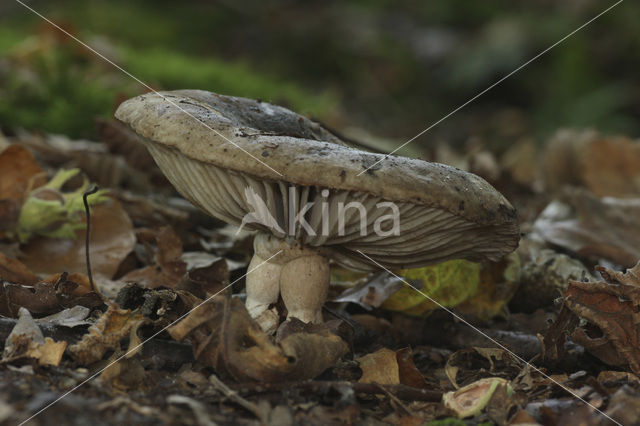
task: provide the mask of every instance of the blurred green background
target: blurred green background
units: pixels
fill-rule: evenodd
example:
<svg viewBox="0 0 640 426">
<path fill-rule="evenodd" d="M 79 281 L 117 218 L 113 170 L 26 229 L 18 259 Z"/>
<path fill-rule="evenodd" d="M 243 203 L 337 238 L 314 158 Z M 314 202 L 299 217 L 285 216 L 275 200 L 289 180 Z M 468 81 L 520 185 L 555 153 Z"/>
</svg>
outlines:
<svg viewBox="0 0 640 426">
<path fill-rule="evenodd" d="M 351 2 L 230 0 L 215 1 L 121 0 L 93 0 L 85 1 L 32 1 L 27 3 L 155 89 L 199 88 L 231 95 L 252 97 L 280 104 L 317 119 L 338 130 L 367 139 L 366 133 L 400 143 L 409 139 L 614 3 L 594 0 L 480 1 L 471 0 L 421 1 L 363 0 Z M 640 92 L 638 73 L 640 58 L 640 3 L 627 1 L 416 140 L 415 145 L 426 151 L 431 144 L 444 141 L 460 147 L 473 138 L 499 152 L 522 137 L 533 137 L 540 142 L 559 127 L 591 127 L 606 132 L 638 136 L 640 128 Z M 5 0 L 0 6 L 0 127 L 9 133 L 22 128 L 89 138 L 96 137 L 95 116 L 111 116 L 115 107 L 123 100 L 148 89 L 60 33 L 14 0 Z"/>
</svg>

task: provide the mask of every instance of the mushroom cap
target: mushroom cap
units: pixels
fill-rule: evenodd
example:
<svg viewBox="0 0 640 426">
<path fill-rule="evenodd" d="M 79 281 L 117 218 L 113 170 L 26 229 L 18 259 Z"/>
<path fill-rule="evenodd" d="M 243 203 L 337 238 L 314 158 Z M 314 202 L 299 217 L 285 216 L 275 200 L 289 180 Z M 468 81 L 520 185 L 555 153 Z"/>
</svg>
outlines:
<svg viewBox="0 0 640 426">
<path fill-rule="evenodd" d="M 226 96 L 198 90 L 182 90 L 141 95 L 121 104 L 114 115 L 138 134 L 162 170 L 179 192 L 210 215 L 236 225 L 244 224 L 248 214 L 260 220 L 246 223 L 247 228 L 267 231 L 283 239 L 315 247 L 323 246 L 333 249 L 335 261 L 348 267 L 361 270 L 371 270 L 380 268 L 359 254 L 358 249 L 386 268 L 407 268 L 427 265 L 455 258 L 464 258 L 476 261 L 497 260 L 515 249 L 519 239 L 519 228 L 515 210 L 505 198 L 488 183 L 478 176 L 446 165 L 401 157 L 371 153 L 352 148 L 318 124 L 282 107 L 250 99 Z M 379 229 L 389 231 L 391 219 L 383 220 L 391 211 L 390 203 L 397 207 L 399 214 L 399 235 L 374 231 L 375 222 L 380 220 Z M 352 201 L 359 202 L 367 211 L 363 221 L 358 208 L 344 209 L 341 231 L 338 210 Z M 295 219 L 296 214 L 303 215 L 314 232 L 310 232 Z"/>
</svg>

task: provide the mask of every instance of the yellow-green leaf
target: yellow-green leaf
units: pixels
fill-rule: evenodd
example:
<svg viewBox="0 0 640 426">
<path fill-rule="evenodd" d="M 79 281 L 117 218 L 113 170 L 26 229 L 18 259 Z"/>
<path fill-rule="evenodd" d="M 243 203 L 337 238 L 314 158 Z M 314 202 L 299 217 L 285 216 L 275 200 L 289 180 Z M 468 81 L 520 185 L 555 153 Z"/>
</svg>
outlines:
<svg viewBox="0 0 640 426">
<path fill-rule="evenodd" d="M 481 264 L 463 260 L 452 260 L 440 264 L 421 268 L 397 271 L 398 275 L 420 290 L 419 292 L 407 285 L 395 293 L 381 305 L 386 309 L 402 312 L 411 315 L 423 315 L 438 307 L 438 305 L 429 300 L 425 295 L 446 307 L 453 307 L 475 295 L 479 287 L 482 268 Z"/>
</svg>

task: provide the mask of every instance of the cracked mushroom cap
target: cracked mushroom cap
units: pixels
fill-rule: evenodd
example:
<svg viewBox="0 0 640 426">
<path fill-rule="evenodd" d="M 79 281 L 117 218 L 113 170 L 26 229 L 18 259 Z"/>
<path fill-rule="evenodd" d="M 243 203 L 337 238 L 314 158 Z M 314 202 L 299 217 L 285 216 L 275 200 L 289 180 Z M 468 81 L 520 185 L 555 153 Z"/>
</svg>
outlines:
<svg viewBox="0 0 640 426">
<path fill-rule="evenodd" d="M 232 224 L 268 232 L 279 238 L 313 247 L 323 246 L 331 250 L 335 261 L 347 267 L 359 270 L 372 270 L 380 268 L 361 255 L 358 250 L 390 269 L 417 267 L 462 257 L 474 261 L 497 260 L 515 249 L 520 237 L 515 210 L 505 198 L 482 178 L 449 166 L 396 156 L 389 157 L 375 165 L 386 156 L 352 148 L 319 125 L 285 108 L 258 101 L 195 90 L 182 90 L 141 95 L 121 104 L 114 115 L 138 134 L 164 173 L 181 194 L 210 215 Z M 357 206 L 347 207 L 351 201 L 363 206 L 364 216 Z M 392 218 L 398 212 L 398 228 Z M 359 174 L 374 164 L 367 172 Z"/>
</svg>

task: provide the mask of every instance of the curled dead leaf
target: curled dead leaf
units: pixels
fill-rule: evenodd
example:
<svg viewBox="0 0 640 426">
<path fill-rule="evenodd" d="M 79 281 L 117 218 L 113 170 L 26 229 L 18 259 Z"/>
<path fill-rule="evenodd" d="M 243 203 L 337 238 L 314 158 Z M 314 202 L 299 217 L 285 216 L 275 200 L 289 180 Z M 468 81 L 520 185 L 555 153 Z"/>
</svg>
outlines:
<svg viewBox="0 0 640 426">
<path fill-rule="evenodd" d="M 358 381 L 362 383 L 373 383 L 385 385 L 395 385 L 400 384 L 416 388 L 425 388 L 429 387 L 423 376 L 414 364 L 411 349 L 408 347 L 395 351 L 384 348 L 356 359 L 358 362 L 363 374 Z"/>
<path fill-rule="evenodd" d="M 8 283 L 3 283 L 0 289 L 0 314 L 11 317 L 15 317 L 22 306 L 35 315 L 40 316 L 50 315 L 59 312 L 64 309 L 79 305 L 91 308 L 102 306 L 103 302 L 99 295 L 91 291 L 87 276 L 80 274 L 59 273 L 51 276 L 44 280 L 39 282 L 32 286 Z"/>
<path fill-rule="evenodd" d="M 0 280 L 18 284 L 29 285 L 34 285 L 39 281 L 37 276 L 30 271 L 23 263 L 16 259 L 8 257 L 1 253 L 0 254 Z"/>
<path fill-rule="evenodd" d="M 44 337 L 41 330 L 33 319 L 28 310 L 24 308 L 20 308 L 18 321 L 14 327 L 11 333 L 6 340 L 1 362 L 11 362 L 19 359 L 28 358 L 36 359 L 42 365 L 59 365 L 68 342 L 63 341 L 57 342 L 48 337 Z"/>
<path fill-rule="evenodd" d="M 120 309 L 112 303 L 107 310 L 99 319 L 95 324 L 91 326 L 81 340 L 68 348 L 69 354 L 79 363 L 83 365 L 88 365 L 100 360 L 110 350 L 116 351 L 120 350 L 120 341 L 128 336 L 133 343 L 138 342 L 137 331 L 139 327 L 147 321 L 143 315 L 137 312 L 124 309 Z M 130 349 L 133 348 L 130 342 Z M 130 353 L 130 357 L 135 353 Z"/>
<path fill-rule="evenodd" d="M 580 256 L 597 260 L 603 258 L 627 267 L 632 267 L 640 256 L 640 226 L 636 218 L 640 216 L 640 198 L 628 199 L 606 197 L 601 199 L 583 189 L 574 188 L 565 192 L 561 201 L 555 200 L 547 206 L 534 223 L 534 233 L 549 243 L 568 249 Z"/>
<path fill-rule="evenodd" d="M 632 197 L 640 195 L 640 142 L 624 137 L 610 137 L 601 135 L 591 130 L 581 131 L 561 130 L 551 139 L 547 145 L 544 162 L 547 185 L 550 189 L 557 189 L 566 184 L 584 186 L 598 196 Z"/>
<path fill-rule="evenodd" d="M 32 189 L 42 185 L 45 181 L 45 176 L 43 171 L 36 162 L 32 154 L 25 148 L 18 145 L 10 145 L 0 153 L 0 200 L 4 200 L 8 199 L 17 201 L 18 205 L 22 205 L 27 193 Z"/>
<path fill-rule="evenodd" d="M 627 365 L 636 374 L 640 374 L 640 315 L 639 311 L 640 301 L 640 261 L 635 267 L 622 273 L 603 268 L 598 268 L 605 280 L 600 282 L 588 282 L 570 281 L 568 289 L 565 293 L 563 309 L 557 320 L 550 327 L 545 336 L 541 338 L 545 356 L 553 360 L 561 357 L 564 340 L 567 335 L 602 361 L 610 365 Z"/>
<path fill-rule="evenodd" d="M 182 253 L 182 243 L 179 237 L 169 225 L 161 228 L 155 233 L 154 238 L 157 248 L 155 255 L 155 264 L 136 270 L 130 272 L 121 279 L 121 281 L 128 282 L 135 282 L 144 287 L 151 288 L 163 287 L 174 288 L 183 277 L 187 270 L 187 264 L 181 259 Z"/>
<path fill-rule="evenodd" d="M 92 272 L 98 286 L 102 281 L 111 279 L 117 271 L 121 261 L 130 253 L 136 242 L 132 224 L 126 213 L 116 200 L 111 199 L 107 202 L 95 206 L 92 210 L 90 243 Z M 31 270 L 38 274 L 50 275 L 63 271 L 71 273 L 76 272 L 86 272 L 85 246 L 85 230 L 78 230 L 75 239 L 63 239 L 41 238 L 31 241 L 22 248 L 24 255 L 21 259 Z"/>
<path fill-rule="evenodd" d="M 501 387 L 505 388 L 507 396 L 513 392 L 507 380 L 500 378 L 492 377 L 479 380 L 455 391 L 445 393 L 443 396 L 443 404 L 455 414 L 459 418 L 473 417 L 481 413 L 488 405 L 497 390 Z"/>
<path fill-rule="evenodd" d="M 325 327 L 315 327 L 314 333 L 300 332 L 292 333 L 276 343 L 252 320 L 241 301 L 222 296 L 218 296 L 191 311 L 188 316 L 167 331 L 176 340 L 180 341 L 186 338 L 190 340 L 194 350 L 194 356 L 200 361 L 212 367 L 218 372 L 226 372 L 240 381 L 247 380 L 262 382 L 279 382 L 289 380 L 301 380 L 314 378 L 332 365 L 349 351 L 348 344 Z"/>
</svg>

